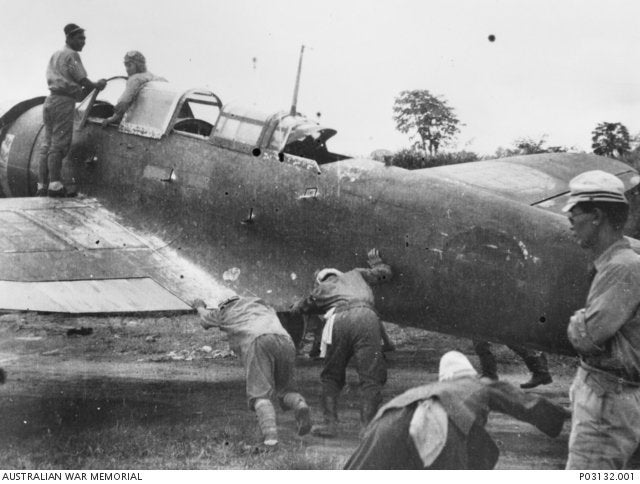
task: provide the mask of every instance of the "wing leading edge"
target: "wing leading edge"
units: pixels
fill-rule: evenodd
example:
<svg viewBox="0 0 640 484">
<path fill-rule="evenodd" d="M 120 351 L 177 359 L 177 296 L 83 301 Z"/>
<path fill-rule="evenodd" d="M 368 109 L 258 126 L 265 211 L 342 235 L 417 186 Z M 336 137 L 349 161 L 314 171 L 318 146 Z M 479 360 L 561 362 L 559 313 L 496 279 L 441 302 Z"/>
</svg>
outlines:
<svg viewBox="0 0 640 484">
<path fill-rule="evenodd" d="M 168 311 L 190 311 L 191 307 L 184 301 L 197 297 L 216 300 L 229 293 L 229 289 L 179 255 L 168 246 L 151 235 L 136 233 L 118 223 L 113 215 L 94 199 L 82 198 L 75 199 L 27 198 L 0 199 L 0 223 L 3 227 L 0 237 L 0 310 L 23 310 L 77 314 L 128 313 Z"/>
</svg>

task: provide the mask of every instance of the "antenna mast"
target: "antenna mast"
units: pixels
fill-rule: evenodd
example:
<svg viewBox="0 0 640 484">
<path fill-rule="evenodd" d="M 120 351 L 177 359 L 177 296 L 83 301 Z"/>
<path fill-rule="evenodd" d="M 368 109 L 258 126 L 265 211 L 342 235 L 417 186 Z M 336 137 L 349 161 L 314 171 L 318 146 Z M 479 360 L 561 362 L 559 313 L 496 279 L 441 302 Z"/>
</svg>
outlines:
<svg viewBox="0 0 640 484">
<path fill-rule="evenodd" d="M 301 72 L 302 62 L 305 46 L 301 44 L 301 47 L 298 66 L 296 79 L 292 103 L 290 113 L 292 116 L 297 114 L 297 102 L 299 87 Z"/>
</svg>

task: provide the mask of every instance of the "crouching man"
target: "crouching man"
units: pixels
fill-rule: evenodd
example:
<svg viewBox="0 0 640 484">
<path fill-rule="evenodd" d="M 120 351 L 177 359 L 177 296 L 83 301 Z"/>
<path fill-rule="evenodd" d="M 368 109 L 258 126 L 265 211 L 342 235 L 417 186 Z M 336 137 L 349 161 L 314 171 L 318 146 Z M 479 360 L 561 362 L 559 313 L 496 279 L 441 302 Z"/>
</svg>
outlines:
<svg viewBox="0 0 640 484">
<path fill-rule="evenodd" d="M 308 296 L 295 303 L 291 308 L 292 313 L 313 314 L 324 314 L 325 322 L 322 339 L 327 343 L 323 369 L 321 373 L 322 391 L 322 405 L 324 416 L 324 425 L 316 426 L 311 430 L 314 435 L 327 438 L 336 437 L 338 430 L 338 397 L 346 382 L 346 371 L 349 361 L 354 358 L 360 382 L 361 403 L 360 414 L 362 429 L 366 426 L 375 414 L 382 399 L 381 390 L 387 379 L 387 372 L 382 343 L 384 340 L 388 341 L 380 318 L 374 308 L 374 295 L 371 287 L 389 281 L 392 276 L 391 267 L 383 261 L 377 249 L 373 249 L 368 252 L 368 263 L 371 268 L 356 268 L 346 272 L 330 268 L 323 269 L 317 274 L 314 288 Z"/>
<path fill-rule="evenodd" d="M 388 402 L 378 412 L 366 430 L 362 442 L 346 464 L 345 469 L 492 469 L 498 460 L 499 449 L 485 429 L 489 412 L 498 411 L 532 424 L 551 437 L 556 437 L 561 432 L 564 420 L 571 416 L 567 410 L 543 398 L 522 392 L 506 382 L 490 381 L 480 379 L 468 359 L 458 351 L 450 351 L 441 358 L 439 370 L 439 381 L 411 389 Z"/>
<path fill-rule="evenodd" d="M 282 326 L 274 309 L 260 299 L 233 296 L 220 303 L 218 309 L 208 309 L 202 300 L 194 301 L 193 306 L 201 316 L 203 328 L 217 327 L 226 333 L 231 349 L 240 356 L 246 374 L 246 386 L 249 408 L 256 412 L 265 445 L 274 446 L 278 443 L 275 409 L 270 399 L 276 397 L 284 410 L 291 409 L 295 411 L 298 435 L 309 433 L 311 426 L 310 410 L 304 398 L 299 393 L 292 391 L 292 381 L 296 351 L 293 341 L 287 332 Z"/>
</svg>

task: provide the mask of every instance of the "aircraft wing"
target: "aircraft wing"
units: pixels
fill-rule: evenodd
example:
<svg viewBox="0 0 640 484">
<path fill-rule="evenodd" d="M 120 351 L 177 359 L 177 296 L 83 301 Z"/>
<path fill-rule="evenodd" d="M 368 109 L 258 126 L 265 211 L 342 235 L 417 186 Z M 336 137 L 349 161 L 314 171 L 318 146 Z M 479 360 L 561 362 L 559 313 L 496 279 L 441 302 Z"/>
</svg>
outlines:
<svg viewBox="0 0 640 484">
<path fill-rule="evenodd" d="M 166 243 L 151 235 L 136 233 L 120 224 L 112 213 L 92 198 L 56 199 L 45 197 L 0 199 L 0 281 L 0 310 L 23 310 L 77 314 L 93 314 L 191 311 L 188 301 L 196 297 L 211 300 L 212 294 L 227 295 L 229 290 L 221 286 L 212 277 L 183 258 Z"/>
<path fill-rule="evenodd" d="M 621 178 L 627 190 L 640 183 L 640 178 L 635 170 L 625 163 L 597 155 L 581 153 L 545 153 L 541 154 L 521 156 L 429 168 L 432 173 L 436 173 L 446 178 L 487 190 L 518 202 L 530 205 L 536 205 L 554 212 L 560 212 L 568 197 L 568 184 L 573 177 L 585 171 L 598 169 L 611 173 Z"/>
</svg>

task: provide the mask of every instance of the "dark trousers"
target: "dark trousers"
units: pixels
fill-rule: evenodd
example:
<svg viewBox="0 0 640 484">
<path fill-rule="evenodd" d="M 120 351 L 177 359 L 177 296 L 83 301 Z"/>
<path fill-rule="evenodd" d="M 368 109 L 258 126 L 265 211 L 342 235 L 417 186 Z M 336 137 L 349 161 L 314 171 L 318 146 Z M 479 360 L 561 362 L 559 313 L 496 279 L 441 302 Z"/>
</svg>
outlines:
<svg viewBox="0 0 640 484">
<path fill-rule="evenodd" d="M 367 307 L 355 307 L 337 313 L 333 328 L 332 339 L 332 344 L 328 347 L 323 369 L 321 373 L 321 380 L 324 395 L 336 397 L 345 385 L 347 365 L 353 356 L 355 358 L 356 370 L 359 376 L 361 396 L 365 400 L 381 401 L 381 388 L 386 382 L 387 377 L 386 364 L 382 353 L 381 342 L 380 321 L 375 311 Z"/>
<path fill-rule="evenodd" d="M 508 347 L 522 359 L 529 370 L 532 374 L 549 373 L 545 357 L 543 352 L 516 345 L 508 345 Z M 474 350 L 479 357 L 482 375 L 493 378 L 497 378 L 497 363 L 495 357 L 491 351 L 491 344 L 486 341 L 473 340 Z"/>
</svg>

